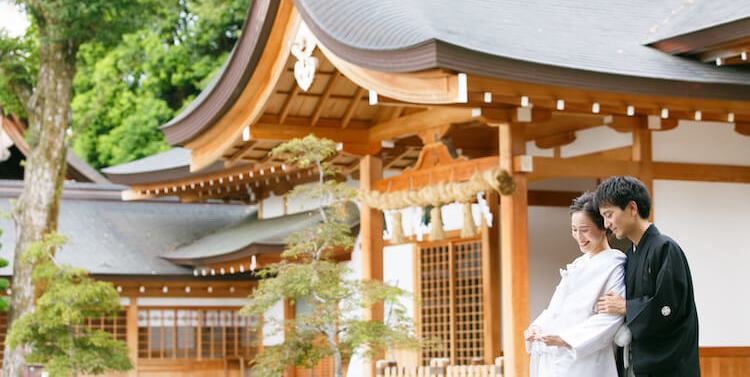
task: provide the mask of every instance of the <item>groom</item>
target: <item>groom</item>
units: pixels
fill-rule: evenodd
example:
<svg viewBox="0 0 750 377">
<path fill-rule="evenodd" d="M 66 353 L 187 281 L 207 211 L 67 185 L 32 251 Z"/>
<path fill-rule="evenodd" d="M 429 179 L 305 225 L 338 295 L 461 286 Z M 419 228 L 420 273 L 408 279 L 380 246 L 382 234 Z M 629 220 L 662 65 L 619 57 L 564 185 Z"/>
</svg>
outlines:
<svg viewBox="0 0 750 377">
<path fill-rule="evenodd" d="M 628 376 L 643 377 L 695 377 L 700 376 L 698 346 L 698 321 L 694 299 L 692 279 L 686 257 L 677 243 L 659 231 L 648 219 L 651 211 L 651 201 L 648 191 L 642 182 L 632 177 L 612 177 L 600 184 L 595 195 L 595 203 L 605 221 L 605 226 L 611 230 L 618 239 L 628 238 L 635 246 L 626 252 L 628 258 L 625 269 L 626 298 L 610 292 L 598 300 L 597 309 L 599 313 L 604 313 L 625 315 L 625 322 L 632 334 L 632 338 Z"/>
</svg>

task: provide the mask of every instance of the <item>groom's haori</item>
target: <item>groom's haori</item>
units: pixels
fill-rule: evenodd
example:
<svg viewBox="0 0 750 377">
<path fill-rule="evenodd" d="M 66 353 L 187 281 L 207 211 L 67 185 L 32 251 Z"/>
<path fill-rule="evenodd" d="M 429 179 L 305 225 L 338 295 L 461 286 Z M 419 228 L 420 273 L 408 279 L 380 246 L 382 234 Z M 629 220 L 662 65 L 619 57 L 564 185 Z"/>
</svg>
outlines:
<svg viewBox="0 0 750 377">
<path fill-rule="evenodd" d="M 635 249 L 627 252 L 628 259 L 626 265 L 626 322 L 632 333 L 632 364 L 636 375 L 693 377 L 700 376 L 698 346 L 698 321 L 690 270 L 684 253 L 674 240 L 660 233 L 652 224 L 646 231 Z"/>
</svg>

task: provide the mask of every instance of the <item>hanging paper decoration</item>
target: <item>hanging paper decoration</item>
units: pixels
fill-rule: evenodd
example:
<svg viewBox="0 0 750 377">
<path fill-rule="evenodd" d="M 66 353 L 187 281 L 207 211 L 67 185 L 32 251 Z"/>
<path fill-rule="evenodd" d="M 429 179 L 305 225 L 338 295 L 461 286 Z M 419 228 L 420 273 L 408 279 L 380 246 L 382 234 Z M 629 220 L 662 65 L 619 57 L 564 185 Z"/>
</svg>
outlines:
<svg viewBox="0 0 750 377">
<path fill-rule="evenodd" d="M 294 64 L 294 76 L 297 83 L 302 90 L 306 92 L 310 87 L 314 79 L 315 72 L 318 65 L 318 59 L 312 55 L 316 45 L 316 40 L 306 24 L 302 23 L 295 40 L 291 48 L 291 54 L 296 57 L 298 61 Z"/>
<path fill-rule="evenodd" d="M 484 192 L 479 192 L 481 193 L 477 193 L 477 202 L 479 206 L 480 212 L 485 223 L 489 227 L 491 227 L 493 222 L 493 215 L 484 197 Z"/>
</svg>

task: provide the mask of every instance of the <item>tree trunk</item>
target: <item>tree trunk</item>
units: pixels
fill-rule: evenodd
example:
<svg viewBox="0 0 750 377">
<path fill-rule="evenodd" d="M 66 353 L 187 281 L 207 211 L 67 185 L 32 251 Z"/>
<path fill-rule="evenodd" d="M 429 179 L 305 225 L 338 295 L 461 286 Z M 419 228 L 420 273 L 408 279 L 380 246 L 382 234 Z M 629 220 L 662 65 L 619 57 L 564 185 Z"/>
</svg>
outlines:
<svg viewBox="0 0 750 377">
<path fill-rule="evenodd" d="M 336 333 L 331 329 L 325 331 L 326 339 L 330 346 L 334 351 L 332 356 L 334 363 L 334 377 L 343 377 L 343 370 L 341 353 L 336 340 Z"/>
<path fill-rule="evenodd" d="M 34 309 L 34 301 L 37 293 L 31 278 L 32 266 L 20 262 L 21 257 L 33 243 L 42 240 L 45 235 L 56 230 L 57 226 L 60 196 L 66 168 L 66 155 L 65 136 L 71 117 L 72 80 L 75 73 L 75 48 L 68 45 L 52 42 L 56 39 L 44 35 L 40 29 L 40 68 L 33 94 L 26 107 L 29 118 L 29 127 L 26 132 L 29 146 L 24 175 L 24 188 L 12 212 L 16 228 L 16 241 L 13 270 L 11 306 L 8 328 L 12 325 L 13 321 Z M 4 353 L 3 376 L 10 377 L 21 376 L 25 365 L 24 357 L 27 350 L 21 347 L 11 350 L 6 342 Z"/>
</svg>

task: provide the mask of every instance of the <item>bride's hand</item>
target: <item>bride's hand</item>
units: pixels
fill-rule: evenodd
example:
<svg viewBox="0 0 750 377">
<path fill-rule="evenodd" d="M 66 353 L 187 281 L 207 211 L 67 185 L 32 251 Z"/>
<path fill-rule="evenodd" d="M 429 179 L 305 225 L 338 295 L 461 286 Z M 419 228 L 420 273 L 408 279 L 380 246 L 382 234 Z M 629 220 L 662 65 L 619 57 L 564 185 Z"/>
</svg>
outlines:
<svg viewBox="0 0 750 377">
<path fill-rule="evenodd" d="M 544 335 L 546 336 L 541 336 L 541 341 L 542 341 L 548 346 L 554 346 L 570 348 L 570 345 L 561 338 L 559 336 L 553 335 Z"/>
<path fill-rule="evenodd" d="M 537 326 L 530 326 L 525 332 L 526 340 L 529 341 L 533 341 L 540 340 L 540 334 L 542 333 L 541 329 Z"/>
</svg>

